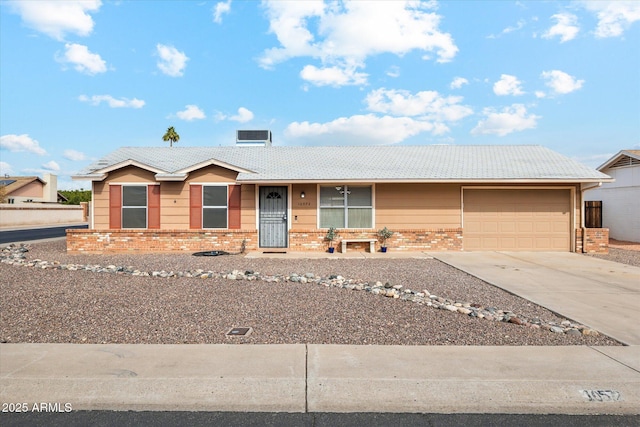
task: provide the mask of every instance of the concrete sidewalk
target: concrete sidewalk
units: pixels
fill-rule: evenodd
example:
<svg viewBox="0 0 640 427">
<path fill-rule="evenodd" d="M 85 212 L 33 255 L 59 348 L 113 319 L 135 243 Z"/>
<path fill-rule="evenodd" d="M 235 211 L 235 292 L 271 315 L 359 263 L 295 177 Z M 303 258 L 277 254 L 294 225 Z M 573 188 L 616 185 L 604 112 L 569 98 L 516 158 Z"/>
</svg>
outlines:
<svg viewBox="0 0 640 427">
<path fill-rule="evenodd" d="M 220 411 L 321 412 L 400 412 L 431 413 L 640 414 L 640 347 L 527 347 L 417 346 L 277 345 L 152 345 L 0 344 L 0 398 L 2 402 L 46 403 L 70 404 L 72 409 Z"/>
<path fill-rule="evenodd" d="M 547 308 L 568 318 L 597 330 L 623 343 L 630 345 L 640 345 L 640 325 L 638 321 L 640 313 L 640 268 L 573 253 L 527 252 L 463 252 L 455 253 L 435 252 L 431 253 L 435 258 L 492 284 Z"/>
</svg>

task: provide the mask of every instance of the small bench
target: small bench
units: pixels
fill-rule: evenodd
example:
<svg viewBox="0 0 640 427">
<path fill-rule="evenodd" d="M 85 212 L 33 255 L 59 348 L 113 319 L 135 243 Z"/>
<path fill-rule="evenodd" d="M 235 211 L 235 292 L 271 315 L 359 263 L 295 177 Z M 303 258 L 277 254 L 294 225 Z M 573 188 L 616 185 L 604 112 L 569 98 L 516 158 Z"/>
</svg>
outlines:
<svg viewBox="0 0 640 427">
<path fill-rule="evenodd" d="M 370 246 L 370 252 L 373 253 L 375 252 L 375 244 L 377 241 L 377 239 L 357 238 L 348 238 L 346 239 L 342 239 L 341 244 L 342 253 L 345 253 L 347 249 L 347 243 L 352 242 L 369 242 Z"/>
</svg>

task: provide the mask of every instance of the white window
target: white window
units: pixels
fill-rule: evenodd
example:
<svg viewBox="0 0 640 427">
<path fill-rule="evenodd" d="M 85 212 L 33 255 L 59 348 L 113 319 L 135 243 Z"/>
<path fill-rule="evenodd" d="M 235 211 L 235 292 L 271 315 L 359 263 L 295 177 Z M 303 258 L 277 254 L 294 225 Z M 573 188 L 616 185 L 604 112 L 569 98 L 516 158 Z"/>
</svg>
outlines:
<svg viewBox="0 0 640 427">
<path fill-rule="evenodd" d="M 147 186 L 143 185 L 139 186 L 135 185 L 122 185 L 122 228 L 147 228 Z"/>
<path fill-rule="evenodd" d="M 331 227 L 340 228 L 372 228 L 372 213 L 373 209 L 372 202 L 372 186 L 339 185 L 341 186 L 320 186 L 320 228 L 327 228 Z"/>
<path fill-rule="evenodd" d="M 203 228 L 227 228 L 228 210 L 228 202 L 227 185 L 223 186 L 203 186 L 202 220 Z"/>
</svg>

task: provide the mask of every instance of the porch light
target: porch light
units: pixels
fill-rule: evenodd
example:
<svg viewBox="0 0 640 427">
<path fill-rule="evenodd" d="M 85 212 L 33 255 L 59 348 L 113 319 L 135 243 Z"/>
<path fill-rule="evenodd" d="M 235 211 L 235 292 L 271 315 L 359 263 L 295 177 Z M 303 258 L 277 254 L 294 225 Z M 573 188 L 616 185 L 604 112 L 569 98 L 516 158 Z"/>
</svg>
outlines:
<svg viewBox="0 0 640 427">
<path fill-rule="evenodd" d="M 303 190 L 300 194 L 300 198 L 304 199 L 305 197 L 305 193 Z"/>
</svg>

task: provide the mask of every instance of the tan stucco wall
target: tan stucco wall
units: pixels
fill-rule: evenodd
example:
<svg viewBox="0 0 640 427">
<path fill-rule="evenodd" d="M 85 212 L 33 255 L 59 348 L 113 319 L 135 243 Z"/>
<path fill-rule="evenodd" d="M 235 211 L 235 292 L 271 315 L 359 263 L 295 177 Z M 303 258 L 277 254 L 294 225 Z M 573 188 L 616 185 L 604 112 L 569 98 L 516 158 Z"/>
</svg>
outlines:
<svg viewBox="0 0 640 427">
<path fill-rule="evenodd" d="M 455 228 L 460 226 L 460 185 L 452 184 L 389 184 L 374 184 L 374 210 L 375 214 L 373 228 L 381 228 L 385 226 L 396 229 L 447 228 Z M 292 184 L 291 204 L 292 217 L 291 225 L 292 230 L 303 229 L 313 229 L 317 227 L 318 185 L 314 184 Z M 305 199 L 300 198 L 301 191 L 305 193 Z"/>
<path fill-rule="evenodd" d="M 375 197 L 375 228 L 389 227 L 389 229 L 452 228 L 460 227 L 461 207 L 460 191 L 461 187 L 459 184 L 392 184 L 387 183 L 376 185 Z"/>
<path fill-rule="evenodd" d="M 256 199 L 256 186 L 253 184 L 243 184 L 241 191 L 241 219 L 242 229 L 251 230 L 257 229 L 256 214 L 257 216 Z"/>
<path fill-rule="evenodd" d="M 390 230 L 456 229 L 461 227 L 462 213 L 461 200 L 462 184 L 388 183 L 374 184 L 374 230 L 387 226 Z M 170 230 L 189 230 L 189 183 L 235 183 L 237 176 L 236 172 L 216 166 L 209 166 L 190 173 L 185 182 L 161 182 L 161 229 Z M 109 183 L 156 183 L 154 173 L 131 166 L 112 172 L 104 182 L 97 182 L 93 184 L 94 196 L 94 229 L 109 229 Z M 319 185 L 315 184 L 291 184 L 290 189 L 291 231 L 316 229 Z M 257 227 L 257 184 L 242 184 L 241 203 L 241 229 L 254 231 Z M 573 216 L 574 225 L 580 228 L 581 208 L 581 193 L 577 185 L 508 185 L 494 188 L 572 188 L 575 196 Z M 476 186 L 464 185 L 464 188 L 472 188 Z M 301 192 L 305 192 L 305 198 L 300 197 Z"/>
<path fill-rule="evenodd" d="M 318 201 L 317 184 L 292 184 L 291 201 L 291 209 L 292 215 L 291 228 L 292 230 L 303 229 L 313 229 L 317 227 L 317 211 Z M 303 200 L 300 196 L 303 191 L 305 193 L 305 197 Z"/>
<path fill-rule="evenodd" d="M 56 224 L 62 224 L 81 223 L 85 222 L 83 207 L 76 205 L 42 204 L 35 203 L 18 205 L 0 205 L 0 228 L 6 227 L 29 226 L 40 226 Z"/>
<path fill-rule="evenodd" d="M 113 172 L 102 182 L 94 182 L 93 188 L 94 194 L 94 229 L 109 229 L 109 184 L 145 183 L 150 184 L 161 184 L 161 229 L 173 229 L 178 230 L 189 229 L 189 183 L 235 183 L 237 173 L 217 166 L 209 166 L 190 173 L 186 181 L 182 182 L 156 182 L 154 173 L 133 166 L 129 166 Z M 243 206 L 242 219 L 242 227 L 245 228 L 245 220 L 248 221 L 246 228 L 255 229 L 255 205 L 254 196 L 251 195 L 253 186 L 243 186 L 242 202 Z M 244 194 L 245 187 L 247 187 L 247 194 Z"/>
<path fill-rule="evenodd" d="M 16 197 L 34 198 L 41 199 L 43 196 L 43 184 L 39 181 L 36 180 L 6 195 L 7 198 Z"/>
</svg>

